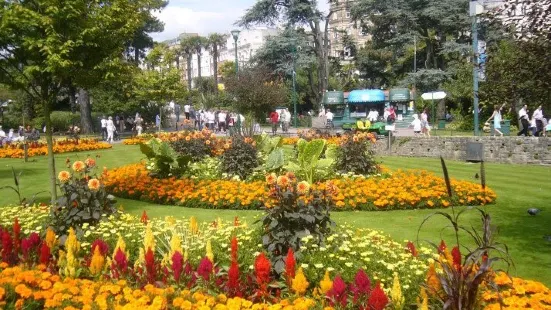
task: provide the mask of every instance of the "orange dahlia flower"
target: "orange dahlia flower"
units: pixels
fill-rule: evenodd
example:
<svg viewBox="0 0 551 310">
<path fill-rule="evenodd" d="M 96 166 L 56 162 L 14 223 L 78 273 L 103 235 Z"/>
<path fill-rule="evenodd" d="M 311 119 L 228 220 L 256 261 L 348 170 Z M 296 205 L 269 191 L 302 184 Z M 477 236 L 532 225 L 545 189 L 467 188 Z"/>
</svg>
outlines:
<svg viewBox="0 0 551 310">
<path fill-rule="evenodd" d="M 100 181 L 97 179 L 93 178 L 88 181 L 88 186 L 91 191 L 98 191 L 101 185 Z"/>
<path fill-rule="evenodd" d="M 83 172 L 86 166 L 84 162 L 80 161 L 75 161 L 72 166 L 72 169 L 77 172 Z"/>
<path fill-rule="evenodd" d="M 61 171 L 58 175 L 58 180 L 59 178 L 60 182 L 64 183 L 68 182 L 71 177 L 71 174 L 67 171 Z"/>
</svg>

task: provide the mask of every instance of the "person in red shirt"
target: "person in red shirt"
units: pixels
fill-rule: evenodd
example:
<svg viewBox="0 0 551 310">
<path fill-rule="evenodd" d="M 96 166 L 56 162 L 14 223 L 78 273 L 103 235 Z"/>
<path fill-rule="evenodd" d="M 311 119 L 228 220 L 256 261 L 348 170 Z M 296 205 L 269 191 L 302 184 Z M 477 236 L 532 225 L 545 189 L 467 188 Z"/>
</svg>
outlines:
<svg viewBox="0 0 551 310">
<path fill-rule="evenodd" d="M 277 131 L 277 129 L 279 122 L 279 113 L 278 115 L 277 111 L 272 111 L 270 115 L 270 120 L 272 124 L 272 134 L 275 135 Z"/>
</svg>

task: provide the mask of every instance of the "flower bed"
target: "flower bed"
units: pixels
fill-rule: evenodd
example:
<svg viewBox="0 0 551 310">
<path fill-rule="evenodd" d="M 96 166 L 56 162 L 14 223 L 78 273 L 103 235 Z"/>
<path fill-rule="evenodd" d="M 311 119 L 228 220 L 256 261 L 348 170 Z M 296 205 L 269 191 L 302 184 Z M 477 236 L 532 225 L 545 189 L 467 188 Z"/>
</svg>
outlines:
<svg viewBox="0 0 551 310">
<path fill-rule="evenodd" d="M 88 151 L 102 149 L 108 149 L 112 147 L 109 143 L 101 142 L 97 139 L 81 139 L 77 140 L 69 139 L 64 140 L 55 140 L 53 148 L 56 154 L 60 153 L 75 152 Z M 24 158 L 24 147 L 22 143 L 13 143 L 0 148 L 0 158 Z M 41 142 L 28 142 L 28 157 L 47 155 L 48 154 L 47 145 Z"/>
<path fill-rule="evenodd" d="M 445 183 L 443 179 L 424 171 L 399 171 L 386 178 L 373 177 L 341 178 L 330 181 L 339 189 L 339 194 L 334 197 L 338 210 L 382 210 L 448 207 L 454 205 L 483 205 L 493 203 L 497 195 L 489 188 L 482 190 L 480 185 L 464 181 L 452 180 L 453 200 L 447 197 Z M 229 209 L 257 209 L 269 204 L 268 191 L 263 181 L 245 182 L 230 180 L 205 180 L 197 181 L 190 179 L 178 179 L 174 178 L 158 179 L 151 177 L 143 164 L 134 164 L 108 171 L 104 176 L 105 185 L 108 191 L 117 196 L 148 201 L 157 203 L 182 205 L 188 207 L 218 208 Z M 314 188 L 323 187 L 325 183 L 313 184 Z"/>
<path fill-rule="evenodd" d="M 232 222 L 197 223 L 194 219 L 148 219 L 145 212 L 141 219 L 124 214 L 119 217 L 107 217 L 94 227 L 84 226 L 78 237 L 71 229 L 63 248 L 52 231 L 35 219 L 48 212 L 48 207 L 6 207 L 0 210 L 1 219 L 0 270 L 0 308 L 13 309 L 135 309 L 141 307 L 152 309 L 253 309 L 329 309 L 337 308 L 400 309 L 414 305 L 419 294 L 422 300 L 419 305 L 421 310 L 440 306 L 425 296 L 421 288 L 430 278 L 429 262 L 443 258 L 426 248 L 415 249 L 412 243 L 402 244 L 395 242 L 378 232 L 366 229 L 354 230 L 346 226 L 338 228 L 327 239 L 326 244 L 322 247 L 305 238 L 300 258 L 286 260 L 286 271 L 279 277 L 263 254 L 257 231 L 237 219 Z M 500 272 L 493 280 L 500 287 L 505 309 L 549 309 L 551 305 L 551 291 L 541 283 L 510 277 Z M 485 288 L 481 295 L 481 305 L 487 309 L 499 309 L 498 295 Z M 10 219 L 14 224 L 8 226 Z"/>
</svg>

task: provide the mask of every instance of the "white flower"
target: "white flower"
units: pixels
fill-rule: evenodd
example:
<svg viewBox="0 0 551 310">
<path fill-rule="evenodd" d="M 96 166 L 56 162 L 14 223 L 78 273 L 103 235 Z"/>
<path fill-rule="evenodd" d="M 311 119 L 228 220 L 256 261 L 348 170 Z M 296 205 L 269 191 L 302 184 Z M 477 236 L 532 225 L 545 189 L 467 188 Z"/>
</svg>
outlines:
<svg viewBox="0 0 551 310">
<path fill-rule="evenodd" d="M 345 263 L 346 266 L 350 268 L 351 266 L 352 268 L 353 264 L 349 262 Z"/>
<path fill-rule="evenodd" d="M 308 268 L 310 266 L 307 264 L 301 264 L 301 267 L 304 269 Z"/>
<path fill-rule="evenodd" d="M 314 267 L 319 269 L 323 268 L 323 264 L 319 263 L 317 264 L 315 264 Z"/>
</svg>

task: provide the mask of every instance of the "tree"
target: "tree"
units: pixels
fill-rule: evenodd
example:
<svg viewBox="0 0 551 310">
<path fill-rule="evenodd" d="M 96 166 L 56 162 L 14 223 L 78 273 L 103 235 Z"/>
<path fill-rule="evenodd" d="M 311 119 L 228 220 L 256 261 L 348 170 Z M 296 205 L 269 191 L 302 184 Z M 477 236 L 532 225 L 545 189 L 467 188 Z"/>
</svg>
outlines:
<svg viewBox="0 0 551 310">
<path fill-rule="evenodd" d="M 193 50 L 197 56 L 197 60 L 198 78 L 201 78 L 201 61 L 202 51 L 203 49 L 206 45 L 206 38 L 199 36 L 192 36 L 194 37 L 190 37 L 190 44 Z"/>
<path fill-rule="evenodd" d="M 281 81 L 271 79 L 270 70 L 260 67 L 253 68 L 246 68 L 240 71 L 238 76 L 232 76 L 227 79 L 226 84 L 226 88 L 229 94 L 234 96 L 235 100 L 233 104 L 235 109 L 239 112 L 254 117 L 254 119 L 263 119 L 274 107 L 287 105 L 289 96 L 285 87 Z"/>
<path fill-rule="evenodd" d="M 542 39 L 542 40 L 551 41 L 551 0 L 540 0 L 536 1 L 530 0 L 504 0 L 500 9 L 497 9 L 492 15 L 501 21 L 513 31 L 517 38 Z"/>
<path fill-rule="evenodd" d="M 207 47 L 210 49 L 213 60 L 213 64 L 214 80 L 216 86 L 218 85 L 218 66 L 219 50 L 226 46 L 228 36 L 224 34 L 214 33 L 209 34 L 207 41 Z M 216 93 L 218 94 L 218 87 L 216 87 Z"/>
<path fill-rule="evenodd" d="M 390 70 L 395 77 L 391 84 L 396 84 L 401 80 L 405 84 L 415 84 L 422 90 L 429 90 L 423 88 L 444 82 L 449 75 L 446 71 L 450 60 L 461 58 L 465 59 L 469 52 L 470 32 L 470 22 L 468 14 L 468 1 L 460 0 L 436 0 L 416 1 L 394 0 L 358 0 L 352 8 L 351 13 L 354 20 L 372 36 L 372 42 L 370 48 L 375 51 L 381 50 L 380 57 L 384 54 L 387 59 L 387 63 L 381 66 L 386 70 Z M 417 42 L 417 57 L 419 72 L 411 73 L 413 66 L 413 50 L 414 37 Z"/>
<path fill-rule="evenodd" d="M 145 56 L 145 50 L 154 46 L 154 39 L 148 34 L 154 32 L 162 32 L 164 29 L 164 23 L 160 21 L 157 17 L 151 14 L 151 10 L 162 10 L 168 3 L 168 1 L 159 0 L 155 1 L 152 1 L 152 5 L 149 9 L 142 12 L 142 25 L 136 30 L 127 50 L 127 53 L 137 65 Z"/>
<path fill-rule="evenodd" d="M 149 6 L 149 0 L 132 1 L 126 0 L 113 0 L 107 3 L 87 0 L 67 0 L 62 2 L 50 0 L 31 0 L 27 1 L 5 1 L 0 7 L 0 51 L 0 83 L 5 83 L 16 89 L 22 90 L 41 105 L 46 125 L 46 139 L 48 147 L 48 163 L 52 204 L 57 199 L 56 186 L 56 174 L 53 150 L 52 125 L 50 114 L 62 87 L 73 78 L 74 72 L 93 71 L 121 58 L 125 46 L 141 23 L 141 12 Z M 99 55 L 83 62 L 83 55 L 90 55 L 89 51 L 93 51 Z M 88 85 L 94 81 L 87 81 Z"/>
<path fill-rule="evenodd" d="M 188 89 L 191 90 L 192 88 L 192 71 L 191 73 L 192 65 L 192 57 L 195 51 L 194 39 L 193 38 L 195 37 L 184 37 L 180 42 L 179 50 L 184 57 L 186 58 L 186 69 L 187 75 Z"/>
<path fill-rule="evenodd" d="M 317 85 L 316 102 L 320 102 L 324 91 L 328 89 L 329 65 L 328 67 L 329 47 L 328 31 L 330 16 L 337 10 L 342 8 L 340 6 L 335 9 L 330 10 L 326 16 L 318 9 L 316 0 L 259 0 L 252 6 L 238 22 L 239 25 L 247 27 L 256 24 L 263 24 L 274 25 L 282 23 L 289 27 L 296 27 L 307 26 L 309 31 L 310 38 L 313 43 L 313 49 L 318 60 Z M 336 3 L 338 0 L 328 0 L 329 3 Z M 325 20 L 324 27 L 321 23 Z"/>
</svg>

